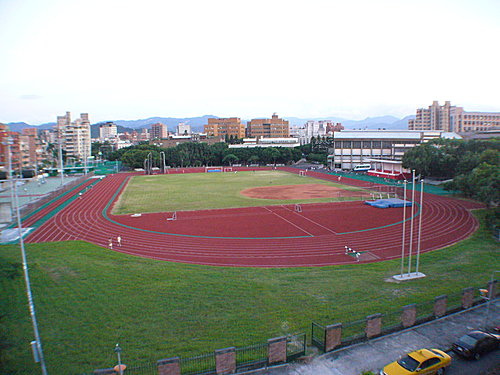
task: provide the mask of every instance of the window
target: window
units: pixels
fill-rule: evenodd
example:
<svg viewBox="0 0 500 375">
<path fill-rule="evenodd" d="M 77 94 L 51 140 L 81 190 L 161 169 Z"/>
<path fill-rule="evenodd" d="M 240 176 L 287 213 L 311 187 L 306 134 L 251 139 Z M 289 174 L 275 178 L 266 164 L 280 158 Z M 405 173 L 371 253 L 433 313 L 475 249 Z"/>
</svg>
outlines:
<svg viewBox="0 0 500 375">
<path fill-rule="evenodd" d="M 423 362 L 420 366 L 421 369 L 425 369 L 433 366 L 439 363 L 441 361 L 437 358 L 431 358 Z"/>
<path fill-rule="evenodd" d="M 351 147 L 351 141 L 343 141 L 342 146 L 342 148 L 346 148 L 350 149 Z"/>
</svg>

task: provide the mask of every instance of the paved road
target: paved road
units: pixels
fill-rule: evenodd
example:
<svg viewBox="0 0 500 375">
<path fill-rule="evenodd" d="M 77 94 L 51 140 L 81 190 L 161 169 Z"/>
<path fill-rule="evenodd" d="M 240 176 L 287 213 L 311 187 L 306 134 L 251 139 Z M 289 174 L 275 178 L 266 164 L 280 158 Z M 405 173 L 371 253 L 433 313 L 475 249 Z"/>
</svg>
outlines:
<svg viewBox="0 0 500 375">
<path fill-rule="evenodd" d="M 437 348 L 448 351 L 454 341 L 468 331 L 482 327 L 485 321 L 486 309 L 485 304 L 474 308 L 387 336 L 325 354 L 317 358 L 307 365 L 294 364 L 278 368 L 263 370 L 251 373 L 262 375 L 357 375 L 369 370 L 376 373 L 387 364 L 399 358 L 402 354 L 422 348 Z M 496 367 L 500 364 L 500 349 L 484 356 L 478 361 L 470 361 L 461 359 L 452 354 L 452 364 L 447 371 L 447 375 L 480 375 L 486 370 Z M 489 326 L 500 326 L 500 299 L 491 302 L 489 316 Z M 490 375 L 500 373 L 494 371 Z"/>
</svg>

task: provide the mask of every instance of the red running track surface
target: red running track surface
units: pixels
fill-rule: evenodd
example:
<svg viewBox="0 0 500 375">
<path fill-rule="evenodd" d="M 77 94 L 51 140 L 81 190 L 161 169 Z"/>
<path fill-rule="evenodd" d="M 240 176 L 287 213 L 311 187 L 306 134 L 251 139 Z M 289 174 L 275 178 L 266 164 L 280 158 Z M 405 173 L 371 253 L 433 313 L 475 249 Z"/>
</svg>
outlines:
<svg viewBox="0 0 500 375">
<path fill-rule="evenodd" d="M 345 254 L 345 245 L 361 253 L 360 262 L 371 262 L 401 257 L 403 208 L 378 209 L 359 202 L 345 202 L 321 204 L 301 204 L 302 212 L 295 212 L 293 205 L 178 212 L 176 220 L 167 220 L 173 213 L 144 214 L 134 218 L 129 215 L 111 215 L 111 203 L 115 201 L 130 174 L 117 174 L 108 176 L 99 182 L 80 199 L 76 199 L 35 231 L 28 236 L 27 242 L 32 243 L 55 241 L 83 240 L 108 248 L 109 239 L 113 238 L 113 250 L 138 256 L 167 261 L 222 266 L 282 267 L 320 266 L 355 263 L 357 258 Z M 439 249 L 465 239 L 477 229 L 478 223 L 469 210 L 482 207 L 476 203 L 428 194 L 424 194 L 421 241 L 421 252 Z M 413 255 L 417 248 L 419 218 L 416 206 L 413 228 Z M 337 177 L 316 172 L 308 172 L 309 176 L 337 181 Z M 367 187 L 371 185 L 366 182 L 343 178 L 342 183 Z M 410 237 L 410 221 L 406 220 L 405 252 L 408 252 Z M 119 235 L 122 239 L 122 246 L 118 246 L 116 239 Z M 411 208 L 406 208 L 406 218 L 410 218 Z M 291 168 L 280 168 L 295 173 L 299 171 Z M 421 201 L 417 191 L 415 201 Z"/>
</svg>

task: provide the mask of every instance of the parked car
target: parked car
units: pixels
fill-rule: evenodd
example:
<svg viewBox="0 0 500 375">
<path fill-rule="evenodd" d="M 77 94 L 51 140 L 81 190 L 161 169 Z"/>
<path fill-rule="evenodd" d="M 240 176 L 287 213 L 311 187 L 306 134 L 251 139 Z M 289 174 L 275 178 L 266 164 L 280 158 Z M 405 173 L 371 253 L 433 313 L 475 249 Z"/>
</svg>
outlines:
<svg viewBox="0 0 500 375">
<path fill-rule="evenodd" d="M 468 333 L 456 341 L 452 346 L 452 350 L 461 356 L 469 358 L 479 359 L 482 354 L 498 349 L 500 345 L 500 335 L 496 334 L 491 334 L 480 330 L 476 330 Z"/>
<path fill-rule="evenodd" d="M 398 360 L 385 366 L 378 374 L 383 375 L 432 375 L 436 374 L 441 375 L 445 373 L 445 368 L 451 364 L 451 357 L 444 352 L 438 349 L 421 349 L 405 355 Z"/>
</svg>

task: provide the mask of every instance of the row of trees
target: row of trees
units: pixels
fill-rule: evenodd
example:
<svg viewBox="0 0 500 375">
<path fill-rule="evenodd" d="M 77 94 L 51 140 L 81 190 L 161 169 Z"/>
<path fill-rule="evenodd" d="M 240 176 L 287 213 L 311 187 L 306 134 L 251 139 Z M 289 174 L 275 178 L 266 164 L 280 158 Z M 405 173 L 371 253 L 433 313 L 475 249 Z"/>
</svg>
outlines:
<svg viewBox="0 0 500 375">
<path fill-rule="evenodd" d="M 204 143 L 185 143 L 169 148 L 161 148 L 157 146 L 146 144 L 139 145 L 121 149 L 108 155 L 108 160 L 120 160 L 126 165 L 131 168 L 142 168 L 149 153 L 152 153 L 153 165 L 160 167 L 161 153 L 164 153 L 166 165 L 173 167 L 182 167 L 213 166 L 237 164 L 287 164 L 297 161 L 302 158 L 302 151 L 298 148 L 243 148 L 229 149 L 227 143 L 218 143 L 211 145 Z"/>
<path fill-rule="evenodd" d="M 406 153 L 403 158 L 403 167 L 415 170 L 417 174 L 426 177 L 434 177 L 452 179 L 445 184 L 445 189 L 462 192 L 464 196 L 478 200 L 492 207 L 498 206 L 500 199 L 500 139 L 484 140 L 449 140 L 439 139 L 416 147 Z"/>
</svg>

